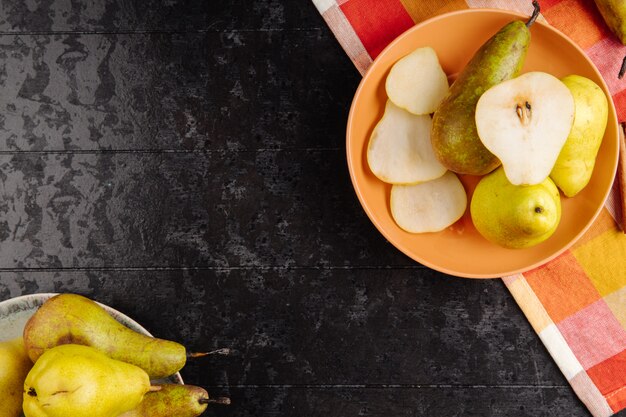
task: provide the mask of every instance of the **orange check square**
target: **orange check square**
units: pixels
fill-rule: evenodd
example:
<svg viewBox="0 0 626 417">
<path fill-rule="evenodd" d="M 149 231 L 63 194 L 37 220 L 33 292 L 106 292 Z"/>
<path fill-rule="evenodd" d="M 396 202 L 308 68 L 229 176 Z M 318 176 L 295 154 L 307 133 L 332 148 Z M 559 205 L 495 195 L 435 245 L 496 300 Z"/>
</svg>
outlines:
<svg viewBox="0 0 626 417">
<path fill-rule="evenodd" d="M 593 0 L 565 0 L 543 11 L 543 14 L 547 21 L 569 37 L 582 48 L 585 49 L 591 46 L 603 38 L 611 35 L 602 18 L 597 10 Z"/>
<path fill-rule="evenodd" d="M 400 0 L 403 5 L 415 23 L 421 22 L 436 15 L 452 11 L 469 8 L 464 0 L 439 0 L 435 2 L 430 1 Z"/>
<path fill-rule="evenodd" d="M 542 13 L 546 12 L 551 8 L 559 4 L 562 0 L 539 0 L 540 8 Z"/>
<path fill-rule="evenodd" d="M 570 251 L 566 252 L 551 262 L 539 268 L 525 274 L 527 281 L 543 305 L 554 323 L 558 323 L 569 316 L 600 299 L 601 296 Z"/>
</svg>

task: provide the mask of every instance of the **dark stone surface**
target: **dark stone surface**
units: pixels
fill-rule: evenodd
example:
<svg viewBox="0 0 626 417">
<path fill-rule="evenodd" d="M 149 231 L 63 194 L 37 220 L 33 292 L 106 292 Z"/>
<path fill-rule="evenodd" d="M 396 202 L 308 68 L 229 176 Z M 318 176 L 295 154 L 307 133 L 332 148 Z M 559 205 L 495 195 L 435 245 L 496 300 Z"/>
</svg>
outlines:
<svg viewBox="0 0 626 417">
<path fill-rule="evenodd" d="M 59 292 L 76 291 L 129 314 L 159 337 L 183 341 L 194 351 L 227 346 L 237 351 L 232 357 L 217 362 L 233 386 L 254 385 L 466 385 L 507 386 L 532 385 L 566 385 L 565 381 L 513 301 L 506 293 L 500 280 L 466 282 L 456 278 L 444 277 L 433 271 L 396 270 L 392 269 L 278 268 L 237 267 L 190 270 L 137 270 L 33 271 L 1 273 L 0 295 L 4 298 L 35 292 Z M 210 385 L 218 384 L 211 372 L 206 372 L 206 360 L 202 359 L 184 369 L 183 374 L 190 381 Z"/>
<path fill-rule="evenodd" d="M 538 387 L 496 387 L 489 389 L 478 387 L 443 386 L 395 387 L 390 388 L 380 387 L 292 387 L 273 387 L 233 388 L 227 393 L 236 401 L 246 406 L 233 414 L 232 409 L 222 408 L 214 408 L 206 412 L 206 416 L 239 416 L 246 417 L 269 416 L 293 416 L 332 417 L 358 416 L 375 417 L 453 416 L 458 417 L 511 416 L 520 417 L 551 417 L 565 414 L 574 417 L 588 417 L 589 413 L 582 404 L 574 403 L 568 400 L 570 388 L 558 386 Z"/>
<path fill-rule="evenodd" d="M 342 151 L 266 151 L 253 151 L 126 153 L 20 153 L 0 155 L 0 236 L 4 237 L 0 250 L 0 267 L 166 267 L 231 266 L 260 267 L 342 267 L 357 266 L 386 267 L 399 265 L 415 269 L 414 263 L 394 249 L 380 237 L 361 209 L 349 181 Z"/>
<path fill-rule="evenodd" d="M 78 292 L 130 315 L 159 337 L 180 341 L 193 350 L 229 346 L 235 354 L 190 362 L 182 373 L 187 382 L 206 386 L 212 394 L 232 396 L 233 406 L 210 408 L 206 416 L 494 416 L 589 416 L 500 280 L 465 280 L 446 276 L 412 262 L 385 241 L 363 213 L 352 189 L 345 161 L 345 121 L 359 76 L 310 2 L 280 0 L 5 0 L 0 3 L 0 300 L 37 292 Z"/>
<path fill-rule="evenodd" d="M 4 32 L 53 32 L 76 31 L 84 32 L 101 31 L 184 31 L 205 29 L 209 20 L 209 5 L 212 1 L 200 0 L 3 0 L 0 4 L 0 29 Z"/>
<path fill-rule="evenodd" d="M 200 33 L 9 35 L 0 36 L 0 150 L 56 151 L 61 150 L 222 150 L 343 148 L 344 139 L 343 130 L 352 94 L 360 80 L 330 32 L 319 30 L 304 31 Z"/>
</svg>

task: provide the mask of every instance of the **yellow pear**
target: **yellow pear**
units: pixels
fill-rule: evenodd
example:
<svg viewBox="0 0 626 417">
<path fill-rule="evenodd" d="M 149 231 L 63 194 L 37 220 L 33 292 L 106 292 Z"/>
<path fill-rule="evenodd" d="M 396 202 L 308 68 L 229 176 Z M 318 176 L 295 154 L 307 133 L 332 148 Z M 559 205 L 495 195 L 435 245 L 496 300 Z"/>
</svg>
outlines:
<svg viewBox="0 0 626 417">
<path fill-rule="evenodd" d="M 482 178 L 476 187 L 470 205 L 470 212 L 473 223 L 479 233 L 487 239 L 501 246 L 509 248 L 524 248 L 533 246 L 542 242 L 551 236 L 558 226 L 561 216 L 560 194 L 556 186 L 549 177 L 539 184 L 533 185 L 514 185 L 509 182 L 502 166 L 495 171 Z"/>
<path fill-rule="evenodd" d="M 45 352 L 37 361 L 29 373 L 24 384 L 23 409 L 25 417 L 116 417 L 123 413 L 136 408 L 150 389 L 150 381 L 147 373 L 137 366 L 112 359 L 92 347 L 68 344 L 55 347 Z"/>
<path fill-rule="evenodd" d="M 589 79 L 578 75 L 568 75 L 561 80 L 568 88 L 574 97 L 575 109 L 573 126 L 551 172 L 550 177 L 566 196 L 572 197 L 579 193 L 589 182 L 594 169 L 596 157 L 604 135 L 608 119 L 608 101 L 604 92 L 596 83 Z"/>
<path fill-rule="evenodd" d="M 23 387 L 26 377 L 33 365 L 27 354 L 23 342 L 22 337 L 0 343 L 0 398 L 2 398 L 0 409 L 0 417 L 17 417 L 21 416 L 22 409 Z"/>
</svg>

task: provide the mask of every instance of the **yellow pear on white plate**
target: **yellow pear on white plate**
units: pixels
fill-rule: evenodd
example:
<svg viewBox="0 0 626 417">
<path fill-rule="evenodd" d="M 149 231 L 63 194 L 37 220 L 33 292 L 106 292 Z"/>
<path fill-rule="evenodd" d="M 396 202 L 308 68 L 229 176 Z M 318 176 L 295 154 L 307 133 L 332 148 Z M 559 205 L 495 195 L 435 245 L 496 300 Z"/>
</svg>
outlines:
<svg viewBox="0 0 626 417">
<path fill-rule="evenodd" d="M 480 140 L 502 163 L 506 177 L 514 185 L 533 185 L 541 183 L 549 176 L 560 152 L 566 141 L 573 124 L 575 107 L 573 96 L 567 86 L 557 78 L 545 72 L 530 72 L 510 80 L 505 81 L 492 87 L 483 94 L 478 101 L 475 114 L 476 126 Z"/>
<path fill-rule="evenodd" d="M 394 185 L 391 190 L 391 199 L 390 203 L 392 216 L 399 227 L 408 232 L 413 233 L 438 232 L 455 223 L 465 212 L 467 205 L 467 197 L 464 187 L 456 175 L 448 170 L 444 175 L 434 180 L 414 185 Z"/>
<path fill-rule="evenodd" d="M 413 184 L 430 180 L 440 177 L 446 172 L 446 168 L 437 160 L 433 150 L 430 135 L 432 121 L 429 115 L 416 116 L 394 105 L 391 101 L 387 101 L 384 115 L 374 129 L 369 142 L 367 152 L 367 158 L 369 166 L 374 175 L 384 182 L 395 184 Z"/>
<path fill-rule="evenodd" d="M 448 92 L 449 86 L 447 77 L 440 64 L 436 52 L 430 47 L 421 47 L 397 61 L 392 67 L 386 81 L 386 90 L 388 98 L 399 107 L 417 115 L 433 113 Z"/>
</svg>

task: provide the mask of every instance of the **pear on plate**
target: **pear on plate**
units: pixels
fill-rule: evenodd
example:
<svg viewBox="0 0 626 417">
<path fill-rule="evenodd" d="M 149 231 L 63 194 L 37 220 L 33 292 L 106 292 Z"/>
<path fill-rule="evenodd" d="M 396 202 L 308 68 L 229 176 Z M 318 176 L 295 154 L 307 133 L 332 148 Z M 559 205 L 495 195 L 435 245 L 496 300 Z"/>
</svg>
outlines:
<svg viewBox="0 0 626 417">
<path fill-rule="evenodd" d="M 148 374 L 139 367 L 112 359 L 95 349 L 87 346 L 68 344 L 50 349 L 41 356 L 30 371 L 24 383 L 23 408 L 25 417 L 116 417 L 123 413 L 136 408 L 151 388 Z"/>
<path fill-rule="evenodd" d="M 164 378 L 177 372 L 186 364 L 187 354 L 185 347 L 175 342 L 151 337 L 139 333 L 121 324 L 96 302 L 78 294 L 59 294 L 47 300 L 26 323 L 23 334 L 25 345 L 29 356 L 34 363 L 47 350 L 59 345 L 68 344 L 79 344 L 94 347 L 112 358 L 133 364 L 145 370 L 152 379 Z"/>
<path fill-rule="evenodd" d="M 533 185 L 514 185 L 509 182 L 502 166 L 496 170 L 482 178 L 475 188 L 470 205 L 470 212 L 473 224 L 479 233 L 488 240 L 503 247 L 515 249 L 531 247 L 548 239 L 557 229 L 561 216 L 561 206 L 559 190 L 549 177 L 539 184 Z"/>
<path fill-rule="evenodd" d="M 499 158 L 509 181 L 515 185 L 532 185 L 542 183 L 550 174 L 559 154 L 567 139 L 573 124 L 575 107 L 574 98 L 566 85 L 555 77 L 547 73 L 538 71 L 527 73 L 492 87 L 481 96 L 477 103 L 475 117 L 478 134 L 480 139 L 487 149 Z"/>
<path fill-rule="evenodd" d="M 575 112 L 573 126 L 551 172 L 550 176 L 559 189 L 568 197 L 572 197 L 579 193 L 589 182 L 593 172 L 597 155 L 603 139 L 608 120 L 608 101 L 604 92 L 596 83 L 589 79 L 578 75 L 570 75 L 560 79 L 573 94 L 575 105 Z"/>
<path fill-rule="evenodd" d="M 386 104 L 384 115 L 374 129 L 370 138 L 367 151 L 367 158 L 369 167 L 376 177 L 385 182 L 395 184 L 412 184 L 431 180 L 440 177 L 446 172 L 446 168 L 437 160 L 432 147 L 430 136 L 432 121 L 428 115 L 414 115 L 396 106 L 392 101 L 388 100 Z"/>
<path fill-rule="evenodd" d="M 529 28 L 534 22 L 539 13 L 539 4 L 534 0 L 535 11 L 527 23 L 517 20 L 508 23 L 481 46 L 461 72 L 450 88 L 448 93 L 437 108 L 433 116 L 433 125 L 431 138 L 436 156 L 447 169 L 460 174 L 483 175 L 493 170 L 501 164 L 498 158 L 483 145 L 478 134 L 475 119 L 476 104 L 483 93 L 492 87 L 519 75 L 522 69 L 530 43 L 531 35 Z"/>
<path fill-rule="evenodd" d="M 208 393 L 204 388 L 192 385 L 162 384 L 159 390 L 147 393 L 142 401 L 137 408 L 120 415 L 119 417 L 168 417 L 172 416 L 181 417 L 196 417 L 202 414 L 210 403 L 224 404 L 225 405 L 230 404 L 229 398 L 210 398 Z"/>
<path fill-rule="evenodd" d="M 413 233 L 438 232 L 453 224 L 464 214 L 467 204 L 467 197 L 464 187 L 458 178 L 453 172 L 447 171 L 444 175 L 434 180 L 414 185 L 394 185 L 391 190 L 391 199 L 390 203 L 392 216 L 399 227 L 408 232 Z"/>
<path fill-rule="evenodd" d="M 436 53 L 432 47 L 421 47 L 399 60 L 392 66 L 385 85 L 388 98 L 397 106 L 417 115 L 421 115 L 433 113 L 448 91 L 449 86 L 447 77 L 440 64 Z"/>
<path fill-rule="evenodd" d="M 23 388 L 25 379 L 33 364 L 26 353 L 22 339 L 21 337 L 0 343 L 0 417 L 20 417 L 22 412 Z"/>
</svg>

